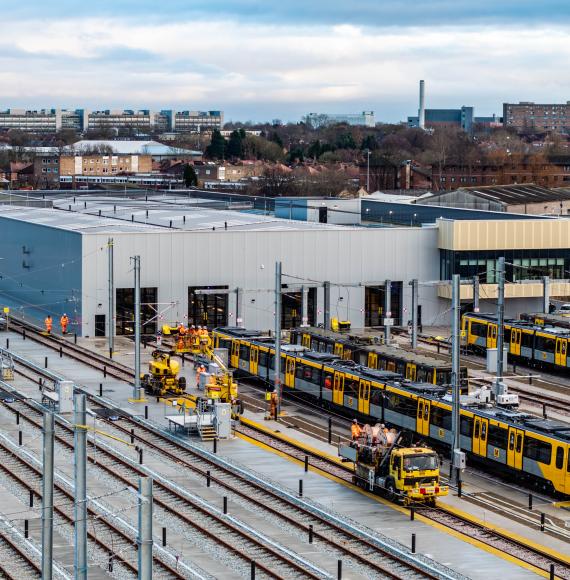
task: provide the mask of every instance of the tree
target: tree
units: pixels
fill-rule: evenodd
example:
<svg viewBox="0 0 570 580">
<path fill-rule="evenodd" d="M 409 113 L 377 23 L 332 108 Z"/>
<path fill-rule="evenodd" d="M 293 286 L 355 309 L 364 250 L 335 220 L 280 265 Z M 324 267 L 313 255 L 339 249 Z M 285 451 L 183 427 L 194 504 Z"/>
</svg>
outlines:
<svg viewBox="0 0 570 580">
<path fill-rule="evenodd" d="M 234 130 L 231 134 L 226 149 L 226 156 L 229 158 L 235 158 L 239 159 L 243 157 L 243 141 L 245 137 L 245 131 L 242 129 L 238 130 Z"/>
<path fill-rule="evenodd" d="M 374 135 L 366 135 L 362 140 L 360 148 L 362 150 L 368 150 L 373 151 L 377 149 L 378 147 L 378 142 L 375 137 Z"/>
<path fill-rule="evenodd" d="M 226 146 L 226 142 L 224 138 L 218 129 L 214 129 L 212 136 L 210 145 L 206 148 L 205 155 L 211 159 L 223 159 L 224 157 Z"/>
<path fill-rule="evenodd" d="M 192 187 L 198 185 L 198 177 L 195 170 L 193 166 L 189 164 L 186 164 L 184 170 L 184 180 L 186 187 Z"/>
</svg>

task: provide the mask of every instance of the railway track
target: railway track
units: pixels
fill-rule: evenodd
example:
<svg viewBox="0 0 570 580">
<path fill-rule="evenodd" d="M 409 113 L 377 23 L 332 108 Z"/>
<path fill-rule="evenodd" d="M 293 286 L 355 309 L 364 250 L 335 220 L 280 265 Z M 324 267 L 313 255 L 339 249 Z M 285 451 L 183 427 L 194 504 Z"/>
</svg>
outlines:
<svg viewBox="0 0 570 580">
<path fill-rule="evenodd" d="M 2 533 L 0 536 L 0 578 L 4 578 L 16 580 L 29 579 L 41 579 L 41 566 L 22 546 L 19 538 L 13 537 L 8 533 Z"/>
<path fill-rule="evenodd" d="M 95 558 L 101 566 L 106 568 L 110 565 L 119 567 L 126 576 L 134 578 L 138 576 L 137 551 L 136 539 L 130 536 L 111 520 L 109 516 L 103 516 L 100 512 L 89 505 L 87 511 L 90 522 L 87 533 L 89 544 L 96 554 Z M 35 499 L 42 500 L 42 474 L 41 467 L 33 463 L 7 443 L 4 438 L 0 438 L 0 473 L 15 486 L 21 490 L 25 490 L 26 495 L 32 494 Z M 60 483 L 54 482 L 54 517 L 57 523 L 61 523 L 73 530 L 74 520 L 74 494 Z M 155 555 L 153 564 L 158 578 L 186 578 L 187 576 L 181 573 Z M 40 430 L 42 425 L 37 425 Z"/>
<path fill-rule="evenodd" d="M 302 562 L 284 553 L 265 538 L 256 536 L 233 522 L 218 510 L 212 509 L 188 494 L 183 494 L 180 489 L 163 479 L 154 478 L 153 500 L 155 513 L 171 524 L 185 530 L 185 535 L 197 535 L 214 545 L 221 546 L 235 561 L 234 566 L 250 569 L 251 562 L 255 560 L 258 573 L 263 577 L 276 579 L 292 577 L 301 578 L 321 578 L 322 576 Z M 125 460 L 125 457 L 103 445 L 99 440 L 96 446 L 92 440 L 88 439 L 88 461 L 104 473 L 105 477 L 111 477 L 126 488 L 137 489 L 138 477 L 147 475 L 147 471 Z M 36 430 L 42 430 L 42 411 L 40 407 L 29 400 L 18 399 L 7 406 L 12 412 L 20 411 L 21 417 Z M 58 418 L 56 422 L 56 442 L 66 450 L 73 452 L 73 428 Z M 170 568 L 171 578 L 186 576 Z"/>
<path fill-rule="evenodd" d="M 545 573 L 549 573 L 551 564 L 555 566 L 556 576 L 560 578 L 570 578 L 570 568 L 566 562 L 541 551 L 540 549 L 525 545 L 502 535 L 495 530 L 483 525 L 478 525 L 440 507 L 439 509 L 421 509 L 421 515 L 467 536 L 476 538 L 483 543 L 490 545 L 510 555 L 514 558 L 533 566 Z M 300 461 L 304 461 L 305 452 L 284 441 L 277 439 L 266 433 L 262 434 L 249 427 L 245 429 L 243 425 L 238 428 L 244 436 L 252 438 L 267 444 Z M 322 459 L 317 463 L 315 458 L 311 458 L 311 466 L 345 481 L 351 479 L 347 471 L 337 464 Z M 150 440 L 142 441 L 143 436 L 138 433 L 139 442 L 151 446 Z M 161 450 L 164 446 L 164 440 L 158 444 Z M 177 462 L 181 451 L 177 450 Z M 224 482 L 221 478 L 216 483 Z M 201 474 L 206 478 L 206 473 Z M 105 363 L 109 363 L 107 358 Z"/>
</svg>

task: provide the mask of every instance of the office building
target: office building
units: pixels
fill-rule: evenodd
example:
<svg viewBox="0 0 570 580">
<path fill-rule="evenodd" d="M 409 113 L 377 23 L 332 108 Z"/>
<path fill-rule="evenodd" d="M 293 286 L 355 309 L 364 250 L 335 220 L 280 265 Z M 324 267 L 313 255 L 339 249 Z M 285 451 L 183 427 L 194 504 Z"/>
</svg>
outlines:
<svg viewBox="0 0 570 580">
<path fill-rule="evenodd" d="M 356 126 L 375 127 L 374 111 L 363 111 L 362 113 L 354 114 L 332 114 L 310 113 L 305 117 L 305 122 L 315 128 L 317 128 L 329 125 L 345 123 L 349 125 Z"/>
<path fill-rule="evenodd" d="M 28 110 L 22 109 L 7 109 L 0 112 L 0 131 L 17 130 L 40 134 L 53 133 L 66 129 L 70 129 L 80 133 L 88 130 L 95 131 L 107 130 L 116 131 L 129 131 L 146 134 L 169 132 L 177 133 L 210 131 L 214 129 L 223 129 L 223 111 L 183 111 L 165 110 L 158 112 L 147 110 L 99 110 L 91 111 L 84 109 L 71 110 L 57 109 Z"/>
</svg>

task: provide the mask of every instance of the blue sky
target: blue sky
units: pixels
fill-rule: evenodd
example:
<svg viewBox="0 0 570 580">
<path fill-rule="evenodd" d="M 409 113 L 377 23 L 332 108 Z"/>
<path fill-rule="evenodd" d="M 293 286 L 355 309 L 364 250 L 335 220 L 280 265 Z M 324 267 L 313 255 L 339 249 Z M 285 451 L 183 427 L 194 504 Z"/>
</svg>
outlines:
<svg viewBox="0 0 570 580">
<path fill-rule="evenodd" d="M 374 109 L 378 120 L 397 121 L 416 111 L 418 79 L 426 79 L 428 108 L 475 106 L 476 114 L 501 113 L 503 101 L 524 100 L 563 102 L 570 99 L 570 7 L 567 1 L 490 0 L 415 0 L 388 2 L 381 0 L 325 1 L 197 0 L 123 0 L 90 2 L 33 0 L 4 6 L 0 27 L 0 107 L 43 107 L 223 109 L 228 120 L 297 120 L 306 112 L 342 112 Z"/>
</svg>

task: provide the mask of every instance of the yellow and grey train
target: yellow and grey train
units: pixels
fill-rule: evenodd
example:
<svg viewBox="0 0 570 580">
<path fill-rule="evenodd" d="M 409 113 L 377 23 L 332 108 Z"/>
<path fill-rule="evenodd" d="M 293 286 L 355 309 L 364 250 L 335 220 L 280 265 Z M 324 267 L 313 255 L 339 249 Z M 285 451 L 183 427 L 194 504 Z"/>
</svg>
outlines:
<svg viewBox="0 0 570 580">
<path fill-rule="evenodd" d="M 450 447 L 451 443 L 451 401 L 446 387 L 425 383 L 408 381 L 392 372 L 366 368 L 351 361 L 344 360 L 332 353 L 310 351 L 300 345 L 282 345 L 282 383 L 285 392 L 293 391 L 319 405 L 337 410 L 369 422 L 379 421 L 414 433 L 434 446 Z M 461 445 L 471 460 L 480 464 L 489 471 L 506 474 L 520 481 L 526 480 L 544 491 L 570 497 L 570 424 L 565 424 L 489 405 L 462 406 L 460 423 Z M 213 330 L 214 347 L 228 349 L 230 365 L 245 375 L 272 385 L 274 378 L 274 357 L 273 339 L 260 336 L 258 332 L 226 327 Z"/>
<path fill-rule="evenodd" d="M 504 344 L 507 349 L 509 356 L 526 364 L 552 370 L 558 370 L 566 374 L 570 372 L 570 358 L 567 353 L 570 345 L 570 329 L 555 327 L 542 327 L 522 320 L 505 320 L 504 329 Z M 483 352 L 488 348 L 497 348 L 498 326 L 496 316 L 468 313 L 462 317 L 462 330 L 468 348 L 475 351 Z"/>
<path fill-rule="evenodd" d="M 347 334 L 330 331 L 319 328 L 310 327 L 293 329 L 290 333 L 290 343 L 304 346 L 311 350 L 319 352 L 326 352 L 338 355 L 341 359 L 352 360 L 359 364 L 375 369 L 392 371 L 412 381 L 425 382 L 440 385 L 450 385 L 452 373 L 451 364 L 438 358 L 422 354 L 418 354 L 402 349 L 376 343 L 376 336 L 367 332 L 353 331 Z M 467 367 L 461 365 L 460 374 L 463 385 L 467 386 Z"/>
</svg>

